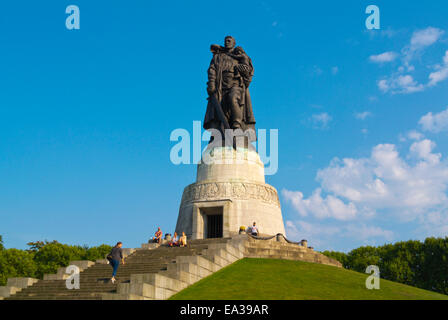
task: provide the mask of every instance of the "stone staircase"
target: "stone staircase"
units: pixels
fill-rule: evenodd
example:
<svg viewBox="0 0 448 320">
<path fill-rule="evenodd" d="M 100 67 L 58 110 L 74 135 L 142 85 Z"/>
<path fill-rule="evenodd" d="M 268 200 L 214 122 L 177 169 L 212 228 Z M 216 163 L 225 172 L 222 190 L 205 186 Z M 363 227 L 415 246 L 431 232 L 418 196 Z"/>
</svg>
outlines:
<svg viewBox="0 0 448 320">
<path fill-rule="evenodd" d="M 35 283 L 39 281 L 38 279 L 30 278 L 8 278 L 6 286 L 0 286 L 0 300 L 2 300 L 5 298 L 15 294 L 20 291 L 24 288 L 31 286 Z"/>
<path fill-rule="evenodd" d="M 38 281 L 18 290 L 11 291 L 9 296 L 4 300 L 55 300 L 60 299 L 64 300 L 73 299 L 79 300 L 152 299 L 166 299 L 170 296 L 202 278 L 243 257 L 242 248 L 238 248 L 238 243 L 229 238 L 219 238 L 221 239 L 191 240 L 186 248 L 159 246 L 153 249 L 137 249 L 125 258 L 125 264 L 119 267 L 116 277 L 117 281 L 114 285 L 110 281 L 112 269 L 105 261 L 91 262 L 77 262 L 84 265 L 80 273 L 80 289 L 66 289 L 66 279 L 69 275 L 64 273 L 65 268 L 61 268 L 56 275 L 45 275 L 43 280 Z M 146 243 L 142 247 L 147 247 Z"/>
<path fill-rule="evenodd" d="M 315 251 L 304 243 L 300 245 L 287 242 L 284 238 L 279 237 L 268 240 L 255 239 L 246 235 L 238 235 L 231 238 L 192 240 L 188 241 L 188 247 L 182 248 L 177 247 L 171 248 L 166 245 L 150 244 L 144 244 L 138 249 L 126 249 L 125 265 L 120 265 L 117 274 L 117 281 L 114 285 L 110 281 L 112 270 L 110 265 L 106 264 L 106 260 L 99 260 L 95 263 L 90 261 L 75 261 L 70 263 L 80 267 L 80 289 L 66 289 L 66 280 L 69 275 L 65 273 L 65 268 L 60 268 L 56 275 L 45 275 L 43 280 L 27 278 L 14 278 L 8 280 L 8 286 L 2 288 L 6 300 L 67 300 L 71 299 L 80 300 L 144 300 L 167 299 L 174 294 L 203 278 L 244 257 L 299 260 L 342 267 L 340 263 Z"/>
</svg>

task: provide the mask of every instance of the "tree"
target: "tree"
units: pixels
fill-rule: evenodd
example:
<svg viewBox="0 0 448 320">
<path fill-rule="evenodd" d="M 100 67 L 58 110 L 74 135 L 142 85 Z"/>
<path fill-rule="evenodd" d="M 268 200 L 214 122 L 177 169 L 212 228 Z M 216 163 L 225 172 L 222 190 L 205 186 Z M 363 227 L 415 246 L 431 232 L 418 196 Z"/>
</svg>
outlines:
<svg viewBox="0 0 448 320">
<path fill-rule="evenodd" d="M 57 272 L 58 268 L 68 266 L 70 261 L 77 260 L 89 260 L 94 261 L 98 259 L 102 259 L 111 251 L 112 247 L 104 244 L 96 247 L 80 246 L 75 246 L 63 244 L 56 241 L 37 241 L 27 243 L 31 247 L 27 250 L 11 249 L 4 249 L 1 235 L 0 237 L 0 285 L 5 285 L 9 277 L 28 277 L 43 278 L 43 274 L 53 274 Z"/>
<path fill-rule="evenodd" d="M 85 255 L 84 259 L 88 260 L 95 261 L 98 259 L 104 259 L 107 254 L 111 252 L 112 246 L 103 244 L 104 245 L 102 245 L 95 247 L 88 248 L 86 251 L 86 255 Z"/>
<path fill-rule="evenodd" d="M 55 242 L 51 242 L 53 243 L 48 243 L 38 249 L 38 250 L 35 254 L 35 260 L 38 266 L 37 274 L 40 278 L 45 274 L 51 274 L 57 272 L 58 268 L 68 266 L 70 261 L 75 260 L 82 260 L 85 252 L 82 247 L 78 246 L 71 246 Z"/>
<path fill-rule="evenodd" d="M 426 238 L 423 247 L 423 256 L 421 277 L 421 281 L 419 281 L 418 286 L 426 289 L 448 294 L 448 237 L 443 238 Z"/>
<path fill-rule="evenodd" d="M 48 244 L 53 243 L 59 243 L 55 240 L 54 240 L 51 242 L 50 242 L 46 240 L 44 241 L 40 241 L 30 242 L 26 244 L 31 248 L 26 251 L 32 252 L 36 252 L 40 250 L 43 247 Z"/>
<path fill-rule="evenodd" d="M 348 253 L 347 258 L 346 264 L 347 268 L 353 270 L 364 273 L 366 269 L 369 265 L 375 265 L 379 266 L 381 259 L 378 253 L 377 248 L 370 246 L 364 246 L 353 250 Z"/>
<path fill-rule="evenodd" d="M 68 266 L 70 261 L 77 260 L 87 260 L 94 261 L 98 259 L 104 259 L 107 253 L 109 253 L 112 247 L 104 244 L 97 247 L 75 246 L 63 244 L 53 241 L 54 242 L 47 243 L 43 246 L 39 248 L 35 255 L 35 260 L 38 266 L 37 275 L 41 278 L 44 274 L 55 273 L 58 268 Z"/>
<path fill-rule="evenodd" d="M 381 278 L 441 293 L 448 294 L 448 237 L 444 238 L 427 238 L 424 242 L 412 240 L 383 245 L 378 247 L 366 246 L 355 249 L 346 254 L 340 252 L 324 251 L 323 254 L 341 262 L 345 268 L 364 273 L 368 265 L 377 265 L 380 270 L 380 276 Z"/>
<path fill-rule="evenodd" d="M 347 268 L 347 254 L 343 252 L 331 251 L 325 251 L 321 253 L 328 257 L 336 260 L 340 262 L 344 268 Z"/>
<path fill-rule="evenodd" d="M 15 249 L 5 249 L 0 251 L 0 285 L 6 285 L 8 278 L 13 277 L 36 277 L 37 266 L 33 258 L 34 254 L 23 250 Z"/>
</svg>

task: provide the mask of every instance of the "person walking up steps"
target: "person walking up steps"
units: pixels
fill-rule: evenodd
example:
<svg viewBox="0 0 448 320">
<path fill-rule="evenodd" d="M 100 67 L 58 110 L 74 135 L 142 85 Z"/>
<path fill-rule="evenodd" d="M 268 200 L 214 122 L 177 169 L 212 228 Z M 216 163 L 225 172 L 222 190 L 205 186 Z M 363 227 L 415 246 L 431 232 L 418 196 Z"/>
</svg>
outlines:
<svg viewBox="0 0 448 320">
<path fill-rule="evenodd" d="M 107 259 L 112 267 L 113 271 L 111 281 L 113 283 L 115 283 L 116 279 L 115 278 L 120 262 L 124 265 L 124 260 L 122 250 L 122 242 L 118 242 L 115 246 L 111 251 L 107 257 Z"/>
</svg>

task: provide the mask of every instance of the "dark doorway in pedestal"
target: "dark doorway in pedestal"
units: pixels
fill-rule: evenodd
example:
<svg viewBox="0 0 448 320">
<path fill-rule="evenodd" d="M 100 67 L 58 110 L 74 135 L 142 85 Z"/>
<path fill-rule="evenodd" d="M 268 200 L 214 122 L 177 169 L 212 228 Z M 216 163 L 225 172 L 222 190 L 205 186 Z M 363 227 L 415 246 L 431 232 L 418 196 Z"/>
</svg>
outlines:
<svg viewBox="0 0 448 320">
<path fill-rule="evenodd" d="M 207 238 L 222 238 L 223 236 L 223 215 L 221 214 L 214 214 L 212 215 L 207 215 Z"/>
<path fill-rule="evenodd" d="M 203 207 L 199 208 L 203 223 L 203 239 L 212 238 L 223 238 L 223 220 L 224 206 L 216 206 L 214 207 Z"/>
<path fill-rule="evenodd" d="M 218 206 L 216 207 L 205 207 L 200 209 L 203 218 L 204 226 L 204 238 L 223 238 L 223 206 Z"/>
</svg>

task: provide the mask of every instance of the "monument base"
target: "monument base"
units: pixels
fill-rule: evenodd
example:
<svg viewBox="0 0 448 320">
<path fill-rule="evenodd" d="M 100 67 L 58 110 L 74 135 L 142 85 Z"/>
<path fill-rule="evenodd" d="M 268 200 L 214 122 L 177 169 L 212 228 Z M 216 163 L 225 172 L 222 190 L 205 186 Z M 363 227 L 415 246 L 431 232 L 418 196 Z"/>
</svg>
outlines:
<svg viewBox="0 0 448 320">
<path fill-rule="evenodd" d="M 184 189 L 176 229 L 177 234 L 184 232 L 190 239 L 199 239 L 229 237 L 239 233 L 240 226 L 249 227 L 256 221 L 260 234 L 272 235 L 285 232 L 277 190 L 273 187 L 265 183 L 264 174 L 264 166 L 256 152 L 249 149 L 234 149 L 230 147 L 217 147 L 206 151 L 203 155 L 203 160 L 198 166 L 197 181 Z"/>
</svg>

